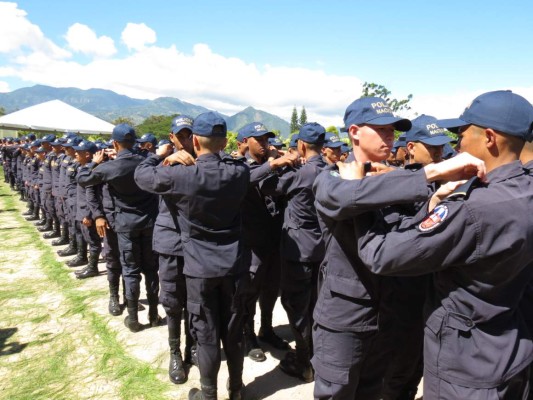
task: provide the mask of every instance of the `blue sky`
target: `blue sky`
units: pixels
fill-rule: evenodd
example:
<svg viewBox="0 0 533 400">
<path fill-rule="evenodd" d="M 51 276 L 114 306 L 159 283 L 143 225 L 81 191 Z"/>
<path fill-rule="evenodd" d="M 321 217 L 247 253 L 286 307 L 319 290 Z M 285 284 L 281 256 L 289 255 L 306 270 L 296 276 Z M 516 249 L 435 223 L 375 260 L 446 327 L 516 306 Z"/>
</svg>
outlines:
<svg viewBox="0 0 533 400">
<path fill-rule="evenodd" d="M 455 116 L 477 95 L 488 90 L 511 89 L 533 101 L 533 2 L 527 1 L 407 1 L 234 1 L 127 1 L 117 0 L 79 2 L 31 0 L 14 3 L 0 2 L 0 90 L 5 92 L 39 83 L 54 86 L 101 87 L 134 97 L 147 98 L 170 96 L 231 114 L 249 105 L 289 119 L 293 106 L 305 106 L 309 117 L 325 125 L 340 125 L 345 107 L 360 94 L 362 82 L 369 81 L 385 84 L 397 98 L 413 93 L 413 113 L 425 113 L 443 117 Z"/>
</svg>

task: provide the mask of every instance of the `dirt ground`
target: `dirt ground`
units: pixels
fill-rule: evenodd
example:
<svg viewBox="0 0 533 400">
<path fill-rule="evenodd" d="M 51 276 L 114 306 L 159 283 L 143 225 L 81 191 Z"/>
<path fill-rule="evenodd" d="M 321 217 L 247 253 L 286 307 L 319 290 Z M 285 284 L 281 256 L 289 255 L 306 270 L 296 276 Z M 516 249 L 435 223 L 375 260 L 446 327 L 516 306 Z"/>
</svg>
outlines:
<svg viewBox="0 0 533 400">
<path fill-rule="evenodd" d="M 306 384 L 281 372 L 277 365 L 285 353 L 264 344 L 267 357 L 266 361 L 258 363 L 245 357 L 243 379 L 245 386 L 245 399 L 295 400 L 312 399 L 313 383 Z M 148 363 L 161 372 L 157 375 L 163 382 L 168 382 L 167 370 L 169 358 L 166 326 L 145 329 L 137 333 L 131 333 L 123 324 L 125 314 L 114 318 L 107 313 L 108 296 L 104 295 L 90 302 L 90 308 L 104 319 L 110 328 L 116 332 L 119 341 L 128 354 Z M 1 254 L 0 287 L 9 284 L 15 284 L 18 278 L 30 276 L 38 276 L 42 274 L 35 262 L 37 255 L 33 252 L 19 250 L 9 254 Z M 31 300 L 46 304 L 51 316 L 42 327 L 56 333 L 61 327 L 76 326 L 80 321 L 66 321 L 61 308 L 65 306 L 59 293 L 43 293 L 41 298 Z M 118 399 L 113 382 L 97 379 L 88 379 L 86 383 L 81 384 L 78 392 L 79 398 Z M 192 367 L 189 374 L 189 381 L 182 385 L 169 385 L 168 399 L 186 399 L 189 390 L 194 387 L 199 387 L 199 374 L 196 367 Z M 278 299 L 274 313 L 274 324 L 276 332 L 294 347 L 285 312 Z M 97 277 L 84 280 L 78 290 L 82 291 L 107 290 L 107 279 L 105 273 L 105 264 L 99 263 L 101 274 Z M 225 387 L 228 374 L 225 361 L 223 357 L 218 383 L 220 399 L 227 398 Z M 19 325 L 17 335 L 19 343 L 29 343 L 39 333 Z M 30 223 L 19 218 L 9 217 L 10 210 L 2 215 L 2 227 L 8 224 L 11 229 Z M 79 348 L 89 359 L 93 350 L 88 342 Z M 17 260 L 17 273 L 6 273 L 5 266 L 10 265 L 13 260 Z M 140 311 L 139 319 L 142 324 L 148 324 L 147 307 L 145 311 Z M 25 209 L 23 203 L 17 201 L 17 210 L 12 211 L 20 214 Z M 74 271 L 82 268 L 70 268 L 72 279 L 75 279 Z M 141 292 L 141 302 L 146 304 L 145 292 Z M 72 257 L 63 258 L 56 256 L 57 260 L 64 262 Z M 160 315 L 164 316 L 164 310 L 160 305 Z M 51 240 L 40 239 L 50 245 Z M 54 247 L 55 254 L 62 247 Z M 27 350 L 23 349 L 15 358 Z"/>
</svg>

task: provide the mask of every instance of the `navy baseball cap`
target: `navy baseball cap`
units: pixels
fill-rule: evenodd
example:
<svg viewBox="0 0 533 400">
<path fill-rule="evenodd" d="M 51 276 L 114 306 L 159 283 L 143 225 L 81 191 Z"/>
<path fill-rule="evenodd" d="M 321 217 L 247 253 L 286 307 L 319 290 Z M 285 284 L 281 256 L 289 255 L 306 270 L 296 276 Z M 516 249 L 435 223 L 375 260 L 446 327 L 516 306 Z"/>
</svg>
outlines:
<svg viewBox="0 0 533 400">
<path fill-rule="evenodd" d="M 40 139 L 37 139 L 30 143 L 31 148 L 32 147 L 40 147 L 42 142 L 41 141 Z"/>
<path fill-rule="evenodd" d="M 280 147 L 279 148 L 283 147 L 284 144 L 283 143 L 278 137 L 273 137 L 275 138 L 269 138 L 268 141 L 269 145 L 276 147 Z"/>
<path fill-rule="evenodd" d="M 159 147 L 164 145 L 171 144 L 171 142 L 167 139 L 163 139 L 158 142 L 156 147 Z"/>
<path fill-rule="evenodd" d="M 43 153 L 47 151 L 42 147 L 39 147 L 39 148 L 35 150 L 35 153 Z"/>
<path fill-rule="evenodd" d="M 327 148 L 340 148 L 344 142 L 340 141 L 339 137 L 335 134 L 331 132 L 326 132 L 325 135 L 325 142 L 323 146 Z"/>
<path fill-rule="evenodd" d="M 457 151 L 448 143 L 444 145 L 443 151 L 442 158 L 446 160 L 456 155 L 457 153 Z"/>
<path fill-rule="evenodd" d="M 116 125 L 112 132 L 112 139 L 118 142 L 127 142 L 134 143 L 136 139 L 135 131 L 133 127 L 128 124 L 122 123 L 123 124 Z"/>
<path fill-rule="evenodd" d="M 512 136 L 516 136 L 528 141 L 533 141 L 533 106 L 526 99 L 521 96 L 516 94 L 509 90 L 499 90 L 485 93 L 475 98 L 470 105 L 466 108 L 458 119 L 447 119 L 438 121 L 441 126 L 448 129 L 453 132 L 457 133 L 460 127 L 473 124 L 486 128 L 490 128 Z"/>
<path fill-rule="evenodd" d="M 401 147 L 405 147 L 406 145 L 406 133 L 402 133 L 394 143 L 393 145 L 393 149 L 397 149 Z"/>
<path fill-rule="evenodd" d="M 65 142 L 66 144 L 67 139 L 63 137 L 58 137 L 50 144 L 53 146 L 62 146 Z"/>
<path fill-rule="evenodd" d="M 341 153 L 349 153 L 352 149 L 351 147 L 344 143 L 343 143 L 341 147 Z"/>
<path fill-rule="evenodd" d="M 301 126 L 298 135 L 298 139 L 304 142 L 312 144 L 323 144 L 326 139 L 326 132 L 324 127 L 316 122 L 308 123 Z"/>
<path fill-rule="evenodd" d="M 157 145 L 157 138 L 151 133 L 145 133 L 141 138 L 137 139 L 137 142 L 140 143 L 144 143 L 149 142 L 153 144 L 154 146 Z"/>
<path fill-rule="evenodd" d="M 452 141 L 452 138 L 445 134 L 446 129 L 439 126 L 436 118 L 424 114 L 411 121 L 412 125 L 411 129 L 406 132 L 405 138 L 405 142 L 419 142 L 433 146 L 440 146 Z"/>
<path fill-rule="evenodd" d="M 299 134 L 293 134 L 290 141 L 289 146 L 289 148 L 297 148 L 297 143 L 299 139 Z"/>
<path fill-rule="evenodd" d="M 49 134 L 40 139 L 43 143 L 45 142 L 50 143 L 54 141 L 55 141 L 56 137 L 54 134 Z"/>
<path fill-rule="evenodd" d="M 183 129 L 188 129 L 192 131 L 194 120 L 193 118 L 186 115 L 181 115 L 176 117 L 172 120 L 171 127 L 171 133 L 176 134 Z"/>
<path fill-rule="evenodd" d="M 92 142 L 87 140 L 82 140 L 77 146 L 73 146 L 74 151 L 87 151 L 94 154 L 98 149 L 96 144 Z"/>
<path fill-rule="evenodd" d="M 400 118 L 393 115 L 392 110 L 383 98 L 375 97 L 365 97 L 356 100 L 349 105 L 345 111 L 344 120 L 345 126 L 347 130 L 351 125 L 361 125 L 366 124 L 382 126 L 392 124 L 396 130 L 403 131 L 408 131 L 411 127 L 411 120 Z"/>
<path fill-rule="evenodd" d="M 72 147 L 78 145 L 82 140 L 81 138 L 77 136 L 73 136 L 73 137 L 68 138 L 66 142 L 64 144 L 63 142 L 63 147 Z"/>
<path fill-rule="evenodd" d="M 100 141 L 96 141 L 95 144 L 98 150 L 103 150 L 109 148 L 109 146 L 106 142 Z"/>
<path fill-rule="evenodd" d="M 72 132 L 66 132 L 63 136 L 63 138 L 68 139 L 68 138 L 77 136 L 76 133 Z"/>
<path fill-rule="evenodd" d="M 206 137 L 226 137 L 227 133 L 227 127 L 226 122 L 220 114 L 211 111 L 200 114 L 196 117 L 193 123 L 192 127 L 192 131 L 194 135 Z"/>
<path fill-rule="evenodd" d="M 246 125 L 238 131 L 242 138 L 257 137 L 261 136 L 266 135 L 271 138 L 275 137 L 275 134 L 267 129 L 261 122 L 253 122 Z"/>
<path fill-rule="evenodd" d="M 27 135 L 26 135 L 25 139 L 28 140 L 32 140 L 30 141 L 36 140 L 36 135 L 32 133 L 31 133 Z"/>
</svg>

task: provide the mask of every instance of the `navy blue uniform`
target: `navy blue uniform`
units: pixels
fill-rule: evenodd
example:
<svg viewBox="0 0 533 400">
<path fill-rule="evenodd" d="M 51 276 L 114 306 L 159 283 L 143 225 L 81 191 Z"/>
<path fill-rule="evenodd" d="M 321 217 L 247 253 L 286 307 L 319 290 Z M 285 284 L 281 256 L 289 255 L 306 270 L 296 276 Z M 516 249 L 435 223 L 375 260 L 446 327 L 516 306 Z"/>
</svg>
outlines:
<svg viewBox="0 0 533 400">
<path fill-rule="evenodd" d="M 178 223 L 181 230 L 184 258 L 184 271 L 187 287 L 187 308 L 190 314 L 191 332 L 197 343 L 198 360 L 201 377 L 202 386 L 216 387 L 218 370 L 221 362 L 220 341 L 222 341 L 228 364 L 230 390 L 242 387 L 243 352 L 242 345 L 242 323 L 243 309 L 239 282 L 246 273 L 246 268 L 242 261 L 241 228 L 241 204 L 246 192 L 249 180 L 248 168 L 241 162 L 234 160 L 229 156 L 222 158 L 217 154 L 205 154 L 198 157 L 194 166 L 177 166 L 166 168 L 151 168 L 154 181 L 152 188 L 155 192 L 172 197 L 178 212 Z"/>
<path fill-rule="evenodd" d="M 325 252 L 325 247 L 314 204 L 314 196 L 312 192 L 312 186 L 317 176 L 326 165 L 321 156 L 317 155 L 309 158 L 305 164 L 297 168 L 285 167 L 279 175 L 275 174 L 262 186 L 262 192 L 286 196 L 287 204 L 284 213 L 284 219 L 281 238 L 281 249 L 282 267 L 281 274 L 282 304 L 287 313 L 292 332 L 295 338 L 297 355 L 302 363 L 308 363 L 312 353 L 312 340 L 311 336 L 312 314 L 316 300 L 316 289 L 319 266 L 323 260 Z M 268 187 L 274 185 L 272 189 Z"/>
<path fill-rule="evenodd" d="M 424 398 L 477 398 L 482 395 L 491 398 L 521 399 L 527 383 L 528 366 L 533 359 L 533 345 L 530 332 L 520 306 L 521 300 L 532 279 L 533 269 L 533 180 L 524 171 L 519 162 L 513 162 L 496 168 L 487 175 L 488 185 L 480 184 L 472 190 L 474 180 L 441 203 L 425 218 L 405 219 L 400 230 L 389 232 L 380 221 L 369 218 L 358 220 L 357 225 L 359 255 L 367 268 L 378 274 L 411 276 L 434 272 L 434 288 L 432 297 L 426 303 L 426 320 L 424 354 Z"/>
<path fill-rule="evenodd" d="M 160 195 L 159 200 L 159 212 L 154 226 L 153 241 L 153 250 L 159 254 L 160 301 L 164 308 L 167 316 L 167 323 L 169 334 L 169 346 L 175 354 L 181 353 L 180 349 L 181 323 L 183 309 L 186 313 L 186 303 L 187 297 L 185 277 L 183 270 L 184 266 L 183 251 L 180 228 L 177 220 L 178 216 L 178 211 L 173 198 L 169 195 Z M 150 156 L 137 167 L 135 174 L 135 179 L 140 188 L 151 193 L 159 193 L 159 188 L 155 178 L 157 174 L 156 168 L 174 168 L 179 166 L 164 167 L 160 164 L 161 158 L 157 156 Z M 185 320 L 186 343 L 185 358 L 189 360 L 193 340 L 189 328 L 187 313 Z"/>
<path fill-rule="evenodd" d="M 272 315 L 279 290 L 281 267 L 280 248 L 280 239 L 283 220 L 283 199 L 278 196 L 267 195 L 260 190 L 265 181 L 273 172 L 268 162 L 259 164 L 249 157 L 248 161 L 250 169 L 250 186 L 243 204 L 243 216 L 244 244 L 246 248 L 246 255 L 251 279 L 247 303 L 247 318 L 244 326 L 246 338 L 249 342 L 255 340 L 254 325 L 254 318 L 258 298 L 261 312 L 261 328 L 272 329 Z"/>
<path fill-rule="evenodd" d="M 369 272 L 359 258 L 353 235 L 357 215 L 382 208 L 392 202 L 401 202 L 406 195 L 412 196 L 403 203 L 426 200 L 429 194 L 423 171 L 419 180 L 412 178 L 417 172 L 400 170 L 371 179 L 353 180 L 342 180 L 334 167 L 328 167 L 317 177 L 313 189 L 316 199 L 315 203 L 326 245 L 326 254 L 319 277 L 319 292 L 314 314 L 315 325 L 313 331 L 314 355 L 312 362 L 315 372 L 315 398 L 358 399 L 370 399 L 378 397 L 381 387 L 381 371 L 376 372 L 365 368 L 366 359 L 371 349 L 373 340 L 378 328 L 378 313 L 380 305 L 381 278 Z M 406 185 L 392 185 L 399 180 L 406 180 Z"/>
<path fill-rule="evenodd" d="M 115 209 L 115 230 L 118 236 L 119 246 L 121 253 L 121 261 L 126 289 L 126 295 L 128 300 L 138 301 L 140 292 L 141 271 L 145 276 L 146 290 L 149 303 L 157 303 L 159 287 L 157 271 L 157 265 L 152 249 L 152 238 L 153 226 L 157 213 L 157 200 L 155 196 L 140 189 L 135 182 L 134 177 L 135 168 L 144 158 L 126 149 L 119 151 L 115 159 L 96 166 L 92 163 L 86 164 L 90 167 L 80 172 L 78 179 L 79 185 L 86 186 L 108 183 L 110 193 L 114 201 Z"/>
</svg>

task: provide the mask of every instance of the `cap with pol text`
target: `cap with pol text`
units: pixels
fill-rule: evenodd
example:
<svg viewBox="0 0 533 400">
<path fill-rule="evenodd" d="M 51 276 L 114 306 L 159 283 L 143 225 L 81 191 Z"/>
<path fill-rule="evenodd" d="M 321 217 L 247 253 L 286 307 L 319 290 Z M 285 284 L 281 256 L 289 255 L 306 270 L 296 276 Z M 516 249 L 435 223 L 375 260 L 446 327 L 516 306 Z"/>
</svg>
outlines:
<svg viewBox="0 0 533 400">
<path fill-rule="evenodd" d="M 192 131 L 194 135 L 206 137 L 226 137 L 227 133 L 227 127 L 226 122 L 221 115 L 215 112 L 210 111 L 201 114 L 196 117 L 193 123 L 192 127 Z"/>
<path fill-rule="evenodd" d="M 253 122 L 246 125 L 237 132 L 243 139 L 251 137 L 258 137 L 266 135 L 271 138 L 275 137 L 275 134 L 267 129 L 261 122 Z"/>
<path fill-rule="evenodd" d="M 438 125 L 438 119 L 424 114 L 411 121 L 412 125 L 411 129 L 406 132 L 405 137 L 405 142 L 420 142 L 427 145 L 434 146 L 441 146 L 452 141 L 452 138 L 445 134 L 446 130 Z"/>
<path fill-rule="evenodd" d="M 273 146 L 280 149 L 282 148 L 284 144 L 283 143 L 278 137 L 273 137 L 275 138 L 269 138 L 268 141 L 270 146 Z"/>
<path fill-rule="evenodd" d="M 327 148 L 340 148 L 343 144 L 345 142 L 340 141 L 339 137 L 335 134 L 331 132 L 326 132 L 325 135 L 325 142 L 323 146 Z"/>
<path fill-rule="evenodd" d="M 326 132 L 325 128 L 321 125 L 315 122 L 310 122 L 312 123 L 307 123 L 301 126 L 298 135 L 299 140 L 301 140 L 306 143 L 315 144 L 323 144 L 326 139 Z"/>
<path fill-rule="evenodd" d="M 181 115 L 176 117 L 172 120 L 171 127 L 171 131 L 174 135 L 175 134 L 179 133 L 182 129 L 188 129 L 192 131 L 193 123 L 194 123 L 194 119 L 186 115 Z"/>
<path fill-rule="evenodd" d="M 49 134 L 40 139 L 44 143 L 50 143 L 54 141 L 55 141 L 56 137 L 54 134 Z"/>
<path fill-rule="evenodd" d="M 351 125 L 361 125 L 366 124 L 382 126 L 385 125 L 393 125 L 396 130 L 403 131 L 408 131 L 411 127 L 411 121 L 394 116 L 390 107 L 383 98 L 376 97 L 364 97 L 356 100 L 349 105 L 345 111 L 344 122 L 347 131 Z"/>
<path fill-rule="evenodd" d="M 92 142 L 87 140 L 82 140 L 77 146 L 73 146 L 74 151 L 87 151 L 93 154 L 97 152 L 98 148 L 95 143 Z"/>
<path fill-rule="evenodd" d="M 72 136 L 74 137 L 69 137 L 65 143 L 63 143 L 63 147 L 72 147 L 78 145 L 82 140 L 81 138 L 77 136 Z"/>
<path fill-rule="evenodd" d="M 475 125 L 496 130 L 497 131 L 529 141 L 533 141 L 533 106 L 526 99 L 521 96 L 516 94 L 509 90 L 499 90 L 485 93 L 475 98 L 470 105 L 466 108 L 458 119 L 447 119 L 439 121 L 440 126 L 448 129 L 453 132 L 457 133 L 459 128 L 468 125 Z"/>
</svg>

